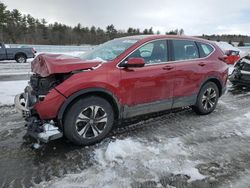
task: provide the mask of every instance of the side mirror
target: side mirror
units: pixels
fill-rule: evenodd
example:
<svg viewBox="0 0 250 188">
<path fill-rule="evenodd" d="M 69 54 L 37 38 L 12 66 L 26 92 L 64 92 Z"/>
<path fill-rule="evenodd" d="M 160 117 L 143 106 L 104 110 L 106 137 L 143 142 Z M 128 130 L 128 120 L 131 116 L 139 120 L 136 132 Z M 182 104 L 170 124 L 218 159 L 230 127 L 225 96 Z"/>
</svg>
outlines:
<svg viewBox="0 0 250 188">
<path fill-rule="evenodd" d="M 144 67 L 145 63 L 144 59 L 142 58 L 129 58 L 126 64 L 124 64 L 124 67 L 127 68 L 131 67 L 131 68 L 135 67 L 133 68 L 138 67 Z"/>
</svg>

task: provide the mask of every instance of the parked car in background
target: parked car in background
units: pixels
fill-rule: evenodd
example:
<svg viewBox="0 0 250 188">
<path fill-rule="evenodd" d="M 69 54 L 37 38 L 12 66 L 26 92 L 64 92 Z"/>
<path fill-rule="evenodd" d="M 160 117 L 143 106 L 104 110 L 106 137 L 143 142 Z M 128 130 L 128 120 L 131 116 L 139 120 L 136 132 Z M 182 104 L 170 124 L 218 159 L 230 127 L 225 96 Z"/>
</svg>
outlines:
<svg viewBox="0 0 250 188">
<path fill-rule="evenodd" d="M 228 64 L 233 64 L 238 61 L 241 57 L 245 56 L 246 53 L 238 48 L 236 47 L 235 47 L 227 42 L 223 42 L 222 41 L 218 42 L 215 42 L 221 49 L 225 54 L 226 55 L 225 60 L 227 63 Z"/>
<path fill-rule="evenodd" d="M 189 106 L 198 114 L 204 115 L 213 112 L 216 107 L 219 98 L 225 91 L 228 75 L 228 65 L 222 61 L 224 54 L 217 45 L 209 41 L 192 37 L 156 35 L 144 35 L 116 39 L 105 43 L 78 58 L 68 57 L 64 55 L 48 54 L 39 54 L 32 63 L 32 70 L 33 74 L 30 79 L 30 85 L 26 87 L 24 93 L 15 96 L 15 107 L 21 112 L 28 122 L 28 133 L 37 139 L 46 142 L 64 136 L 74 143 L 80 145 L 89 145 L 100 141 L 108 135 L 115 121 L 120 121 L 124 119 L 155 112 Z"/>
<path fill-rule="evenodd" d="M 240 58 L 240 54 L 239 51 L 231 50 L 227 50 L 225 53 L 227 57 L 226 57 L 225 61 L 226 59 L 227 64 L 232 64 L 232 65 L 236 63 Z"/>
<path fill-rule="evenodd" d="M 229 78 L 229 79 L 233 85 L 241 86 L 245 86 L 250 87 L 250 55 L 249 55 L 242 58 L 235 64 L 234 69 L 232 73 Z"/>
<path fill-rule="evenodd" d="M 21 63 L 25 63 L 28 58 L 34 58 L 36 52 L 34 48 L 6 48 L 5 44 L 4 43 L 0 43 L 0 60 L 16 60 L 16 62 Z"/>
</svg>

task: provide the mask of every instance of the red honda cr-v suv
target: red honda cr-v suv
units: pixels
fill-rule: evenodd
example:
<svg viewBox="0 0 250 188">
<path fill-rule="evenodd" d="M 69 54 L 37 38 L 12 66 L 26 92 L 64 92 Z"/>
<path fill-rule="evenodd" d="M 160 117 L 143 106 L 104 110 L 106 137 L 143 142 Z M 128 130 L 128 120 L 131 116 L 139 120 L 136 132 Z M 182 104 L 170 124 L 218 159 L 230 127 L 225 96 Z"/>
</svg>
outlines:
<svg viewBox="0 0 250 188">
<path fill-rule="evenodd" d="M 77 145 L 86 145 L 98 142 L 107 136 L 115 121 L 144 114 L 181 107 L 191 106 L 197 114 L 210 114 L 215 108 L 219 98 L 225 91 L 228 74 L 227 64 L 222 61 L 224 54 L 214 43 L 197 38 L 178 36 L 147 36 L 137 36 L 114 39 L 99 46 L 79 58 L 62 55 L 41 54 L 36 57 L 32 63 L 32 74 L 29 84 L 23 93 L 15 97 L 16 108 L 26 117 L 28 128 L 28 133 L 39 140 L 46 142 L 64 136 Z"/>
</svg>

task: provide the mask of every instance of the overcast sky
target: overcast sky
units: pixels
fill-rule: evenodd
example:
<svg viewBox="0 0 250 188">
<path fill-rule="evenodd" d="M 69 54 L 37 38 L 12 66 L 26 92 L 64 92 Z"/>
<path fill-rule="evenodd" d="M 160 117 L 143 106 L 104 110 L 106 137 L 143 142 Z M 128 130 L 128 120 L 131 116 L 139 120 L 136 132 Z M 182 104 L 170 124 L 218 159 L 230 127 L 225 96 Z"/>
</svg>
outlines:
<svg viewBox="0 0 250 188">
<path fill-rule="evenodd" d="M 114 24 L 117 29 L 126 29 L 131 26 L 131 27 L 143 29 L 146 28 L 153 27 L 155 31 L 159 30 L 163 33 L 176 28 L 183 28 L 186 35 L 216 34 L 245 34 L 250 35 L 250 0 L 239 0 L 235 1 L 225 0 L 143 0 L 38 0 L 0 0 L 8 6 L 8 9 L 12 9 L 16 8 L 25 14 L 30 14 L 36 18 L 45 18 L 49 23 L 58 22 L 73 26 L 79 23 L 84 26 L 90 26 L 94 25 L 103 28 L 110 24 Z"/>
</svg>

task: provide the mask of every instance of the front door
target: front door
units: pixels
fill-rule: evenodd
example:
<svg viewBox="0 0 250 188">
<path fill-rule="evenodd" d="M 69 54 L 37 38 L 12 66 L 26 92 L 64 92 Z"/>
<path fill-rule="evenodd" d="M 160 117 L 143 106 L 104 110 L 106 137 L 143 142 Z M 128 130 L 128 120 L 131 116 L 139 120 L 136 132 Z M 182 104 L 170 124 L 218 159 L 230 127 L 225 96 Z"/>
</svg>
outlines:
<svg viewBox="0 0 250 188">
<path fill-rule="evenodd" d="M 127 116 L 134 116 L 136 115 L 154 112 L 171 108 L 173 101 L 173 94 L 174 74 L 175 68 L 173 64 L 168 63 L 168 46 L 166 40 L 159 40 L 150 42 L 141 47 L 131 54 L 126 60 L 132 57 L 139 57 L 144 58 L 145 62 L 145 66 L 138 68 L 125 68 L 121 69 L 121 86 L 124 98 L 122 99 L 124 104 L 128 107 L 128 111 Z"/>
</svg>

